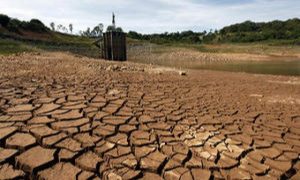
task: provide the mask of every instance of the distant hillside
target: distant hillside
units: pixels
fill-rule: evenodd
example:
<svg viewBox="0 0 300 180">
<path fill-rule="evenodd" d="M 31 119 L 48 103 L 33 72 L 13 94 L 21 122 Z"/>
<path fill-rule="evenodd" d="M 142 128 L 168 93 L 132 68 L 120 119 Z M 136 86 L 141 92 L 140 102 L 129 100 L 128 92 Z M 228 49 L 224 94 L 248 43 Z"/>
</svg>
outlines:
<svg viewBox="0 0 300 180">
<path fill-rule="evenodd" d="M 95 57 L 99 57 L 99 50 L 92 43 L 96 40 L 91 38 L 68 34 L 52 31 L 39 20 L 37 19 L 33 19 L 29 21 L 21 21 L 17 19 L 10 17 L 6 15 L 0 14 L 0 54 L 8 54 L 21 52 L 26 51 L 46 50 L 61 51 L 68 51 L 79 54 L 84 55 Z"/>
<path fill-rule="evenodd" d="M 264 23 L 257 23 L 248 21 L 241 23 L 228 26 L 221 29 L 217 35 L 221 38 L 221 41 L 242 42 L 251 42 L 269 40 L 295 40 L 300 38 L 300 19 L 295 18 L 285 21 L 278 21 L 278 20 L 270 22 Z"/>
<path fill-rule="evenodd" d="M 12 36 L 10 37 L 22 38 L 27 39 L 25 38 L 34 39 L 47 40 L 51 38 L 51 32 L 49 28 L 44 25 L 41 21 L 37 19 L 33 19 L 28 22 L 26 21 L 21 21 L 17 19 L 11 18 L 6 15 L 0 14 L 0 33 L 4 38 L 5 34 L 7 37 Z"/>
<path fill-rule="evenodd" d="M 265 42 L 272 45 L 280 45 L 284 44 L 293 45 L 300 45 L 300 19 L 295 18 L 285 21 L 275 21 L 264 23 L 257 23 L 249 21 L 224 27 L 220 30 L 205 32 L 197 32 L 189 31 L 155 34 L 142 34 L 131 30 L 127 35 L 128 48 L 132 47 L 136 47 L 136 44 L 147 43 L 165 44 L 166 45 L 185 47 L 196 46 L 206 44 L 234 43 Z M 94 45 L 95 39 L 85 35 L 84 33 L 81 35 L 75 35 L 57 32 L 50 29 L 37 19 L 33 19 L 29 21 L 23 21 L 10 17 L 6 15 L 0 14 L 0 54 L 9 54 L 27 51 L 37 51 L 41 50 L 54 51 L 69 51 L 78 54 L 93 57 L 100 57 L 100 50 Z M 90 31 L 89 27 L 86 32 Z"/>
<path fill-rule="evenodd" d="M 275 21 L 264 23 L 257 23 L 249 21 L 237 24 L 232 25 L 225 27 L 220 30 L 213 31 L 207 32 L 200 32 L 186 31 L 173 33 L 151 34 L 146 34 L 146 35 L 131 31 L 128 34 L 128 36 L 134 39 L 145 40 L 160 44 L 165 43 L 215 43 L 238 42 L 249 42 L 274 41 L 282 43 L 293 44 L 300 44 L 300 19 L 295 18 L 285 21 Z"/>
<path fill-rule="evenodd" d="M 91 42 L 90 38 L 83 37 L 76 35 L 61 33 L 56 31 L 52 31 L 39 20 L 37 19 L 33 19 L 29 21 L 23 21 L 13 18 L 10 17 L 6 15 L 0 14 L 0 38 L 8 38 L 16 40 L 37 42 L 41 41 L 45 42 L 60 43 L 89 43 Z"/>
</svg>

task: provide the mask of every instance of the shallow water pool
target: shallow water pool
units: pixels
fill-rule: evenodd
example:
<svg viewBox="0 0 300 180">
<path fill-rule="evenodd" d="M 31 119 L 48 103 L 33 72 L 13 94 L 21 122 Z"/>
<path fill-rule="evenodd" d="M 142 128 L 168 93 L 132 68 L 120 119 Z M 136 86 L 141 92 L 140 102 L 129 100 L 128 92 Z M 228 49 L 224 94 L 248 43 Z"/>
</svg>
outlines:
<svg viewBox="0 0 300 180">
<path fill-rule="evenodd" d="M 254 61 L 238 62 L 218 63 L 214 63 L 199 65 L 198 66 L 193 68 L 194 69 L 198 69 L 219 70 L 224 71 L 239 72 L 243 72 L 259 74 L 266 74 L 281 75 L 285 75 L 300 76 L 300 60 L 293 60 L 289 61 L 281 60 L 277 60 L 275 61 Z"/>
</svg>

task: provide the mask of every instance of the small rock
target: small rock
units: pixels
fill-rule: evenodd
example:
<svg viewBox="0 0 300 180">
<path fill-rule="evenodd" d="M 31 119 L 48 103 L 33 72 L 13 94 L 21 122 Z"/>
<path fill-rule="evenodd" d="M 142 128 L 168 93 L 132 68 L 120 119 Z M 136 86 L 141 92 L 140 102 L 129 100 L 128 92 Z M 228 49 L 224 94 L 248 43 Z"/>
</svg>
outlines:
<svg viewBox="0 0 300 180">
<path fill-rule="evenodd" d="M 185 71 L 179 71 L 179 75 L 184 76 L 188 75 L 187 74 L 187 72 Z"/>
<path fill-rule="evenodd" d="M 108 94 L 109 95 L 114 95 L 112 96 L 117 95 L 121 92 L 119 90 L 113 89 L 109 91 Z"/>
<path fill-rule="evenodd" d="M 121 68 L 117 65 L 113 65 L 113 70 L 116 71 L 120 69 Z"/>
<path fill-rule="evenodd" d="M 111 71 L 112 70 L 112 66 L 111 65 L 109 66 L 104 70 L 108 71 Z"/>
<path fill-rule="evenodd" d="M 127 69 L 127 67 L 125 66 L 123 66 L 119 69 L 122 71 L 126 71 Z"/>
<path fill-rule="evenodd" d="M 251 94 L 248 96 L 252 97 L 261 98 L 265 97 L 263 95 L 259 94 Z"/>
</svg>

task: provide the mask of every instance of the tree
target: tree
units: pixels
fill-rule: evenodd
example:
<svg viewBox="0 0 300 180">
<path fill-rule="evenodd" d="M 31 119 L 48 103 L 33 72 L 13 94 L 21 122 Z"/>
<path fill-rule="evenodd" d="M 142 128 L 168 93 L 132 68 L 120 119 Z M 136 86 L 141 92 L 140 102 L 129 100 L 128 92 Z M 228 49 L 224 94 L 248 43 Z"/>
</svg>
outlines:
<svg viewBox="0 0 300 180">
<path fill-rule="evenodd" d="M 89 27 L 88 27 L 86 31 L 86 34 L 89 38 L 91 35 L 91 31 Z"/>
<path fill-rule="evenodd" d="M 59 31 L 62 30 L 63 26 L 64 25 L 59 24 L 57 27 L 58 32 Z"/>
<path fill-rule="evenodd" d="M 10 20 L 10 18 L 6 15 L 0 14 L 0 25 L 4 27 L 6 27 L 8 24 Z"/>
<path fill-rule="evenodd" d="M 118 32 L 123 32 L 122 28 L 120 27 L 115 27 L 110 25 L 110 26 L 107 27 L 107 32 L 113 32 L 111 31 Z"/>
<path fill-rule="evenodd" d="M 102 36 L 103 35 L 104 25 L 101 23 L 98 25 L 99 27 L 100 34 L 98 35 Z"/>
<path fill-rule="evenodd" d="M 60 24 L 57 26 L 57 31 L 61 32 L 68 33 L 68 29 L 64 26 Z"/>
<path fill-rule="evenodd" d="M 13 32 L 17 32 L 18 33 L 19 32 L 19 28 L 22 26 L 22 22 L 17 19 L 11 19 L 8 24 L 7 27 L 8 30 Z"/>
<path fill-rule="evenodd" d="M 80 31 L 81 36 L 89 37 L 93 36 L 92 35 L 90 28 L 88 27 L 86 31 Z"/>
<path fill-rule="evenodd" d="M 109 26 L 108 26 L 106 31 L 109 32 L 111 32 L 115 30 L 115 27 L 111 25 Z"/>
<path fill-rule="evenodd" d="M 128 37 L 130 37 L 134 39 L 143 39 L 143 35 L 134 31 L 129 31 L 128 33 Z"/>
<path fill-rule="evenodd" d="M 69 24 L 69 29 L 72 35 L 73 29 L 73 24 Z"/>
<path fill-rule="evenodd" d="M 64 26 L 63 25 L 62 30 L 63 32 L 68 33 L 68 29 Z"/>
<path fill-rule="evenodd" d="M 101 27 L 98 26 L 94 27 L 94 28 L 91 33 L 92 36 L 95 37 L 99 36 L 100 34 L 100 28 Z"/>
<path fill-rule="evenodd" d="M 120 27 L 118 27 L 114 30 L 117 32 L 123 32 L 123 29 Z"/>
<path fill-rule="evenodd" d="M 104 27 L 102 23 L 99 24 L 92 29 L 88 27 L 86 31 L 79 31 L 79 33 L 81 36 L 90 37 L 101 37 L 103 33 L 103 27 Z"/>
<path fill-rule="evenodd" d="M 51 21 L 50 26 L 53 32 L 54 30 L 55 32 L 55 24 L 56 23 L 52 22 Z"/>
<path fill-rule="evenodd" d="M 104 27 L 102 23 L 98 24 L 100 25 L 95 26 L 91 33 L 92 33 L 92 36 L 95 37 L 101 37 L 103 33 L 103 27 Z"/>
<path fill-rule="evenodd" d="M 27 30 L 35 32 L 45 32 L 49 30 L 50 29 L 46 27 L 40 20 L 36 19 L 33 19 L 31 20 L 27 23 L 23 23 L 23 27 L 26 31 Z"/>
</svg>

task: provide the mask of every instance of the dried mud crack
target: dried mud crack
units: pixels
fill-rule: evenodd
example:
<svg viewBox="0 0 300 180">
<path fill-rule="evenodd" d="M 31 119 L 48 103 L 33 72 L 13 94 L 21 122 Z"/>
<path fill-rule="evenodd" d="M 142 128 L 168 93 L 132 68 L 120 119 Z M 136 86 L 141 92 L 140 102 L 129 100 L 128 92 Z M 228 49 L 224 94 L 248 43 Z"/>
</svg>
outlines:
<svg viewBox="0 0 300 180">
<path fill-rule="evenodd" d="M 180 76 L 178 72 L 160 69 L 162 73 L 155 73 L 155 67 L 131 63 L 115 63 L 92 59 L 75 57 L 69 54 L 57 53 L 44 53 L 40 54 L 26 54 L 18 56 L 0 57 L 0 179 L 196 179 L 300 179 L 300 104 L 296 102 L 300 97 L 300 85 L 283 83 L 290 81 L 290 77 L 251 75 L 247 74 L 204 71 L 190 71 L 187 76 Z M 277 101 L 269 101 L 270 98 L 282 97 Z M 296 101 L 285 101 L 284 98 L 292 99 Z"/>
</svg>

